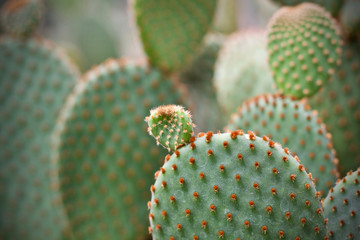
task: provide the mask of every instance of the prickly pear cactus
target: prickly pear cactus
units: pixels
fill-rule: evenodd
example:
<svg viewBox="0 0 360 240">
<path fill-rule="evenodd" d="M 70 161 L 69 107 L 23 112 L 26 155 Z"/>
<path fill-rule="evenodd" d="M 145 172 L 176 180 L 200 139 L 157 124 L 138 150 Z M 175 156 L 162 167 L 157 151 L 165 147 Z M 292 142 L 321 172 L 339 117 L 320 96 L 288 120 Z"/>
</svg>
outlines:
<svg viewBox="0 0 360 240">
<path fill-rule="evenodd" d="M 355 170 L 360 164 L 360 140 L 358 137 L 360 134 L 360 44 L 355 43 L 353 44 L 347 44 L 343 46 L 342 51 L 341 66 L 337 68 L 333 78 L 329 83 L 325 85 L 321 91 L 312 98 L 309 102 L 312 108 L 318 110 L 321 117 L 326 125 L 328 132 L 332 134 L 333 141 L 339 160 L 339 170 L 343 175 L 350 170 Z"/>
<path fill-rule="evenodd" d="M 164 79 L 159 71 L 144 65 L 118 60 L 109 60 L 88 72 L 77 86 L 62 113 L 54 136 L 55 160 L 59 163 L 62 196 L 73 234 L 78 239 L 144 239 L 147 235 L 147 214 L 146 203 L 150 196 L 149 188 L 154 177 L 154 172 L 159 166 L 162 154 L 166 154 L 165 149 L 159 149 L 153 140 L 147 133 L 147 128 L 144 119 L 150 109 L 156 105 L 178 102 L 180 98 L 176 90 L 169 80 Z"/>
<path fill-rule="evenodd" d="M 317 4 L 323 7 L 328 11 L 334 16 L 337 16 L 344 2 L 344 0 L 271 0 L 274 2 L 280 5 L 285 6 L 294 6 L 300 4 L 300 3 L 309 2 Z"/>
<path fill-rule="evenodd" d="M 156 140 L 157 144 L 160 144 L 165 147 L 169 152 L 170 150 L 174 151 L 180 146 L 188 142 L 193 135 L 193 125 L 190 113 L 180 106 L 176 105 L 165 105 L 152 110 L 150 116 L 146 118 L 146 122 L 148 122 L 148 130 L 149 134 L 153 136 Z"/>
<path fill-rule="evenodd" d="M 337 178 L 337 174 L 336 165 L 338 160 L 335 157 L 335 153 L 329 135 L 325 130 L 325 126 L 313 111 L 306 105 L 299 101 L 293 100 L 287 97 L 282 97 L 275 95 L 260 95 L 247 101 L 239 108 L 237 113 L 232 115 L 230 123 L 227 128 L 231 130 L 242 129 L 255 131 L 257 134 L 266 135 L 276 141 L 281 142 L 283 146 L 287 147 L 298 155 L 302 163 L 308 172 L 311 172 L 316 184 L 316 188 L 322 195 L 327 193 L 330 188 L 335 182 Z"/>
<path fill-rule="evenodd" d="M 327 219 L 327 223 L 328 233 L 331 239 L 359 239 L 360 237 L 359 223 L 360 223 L 360 176 L 360 168 L 355 172 L 351 171 L 331 189 L 327 197 L 323 202 L 324 210 L 324 214 Z"/>
<path fill-rule="evenodd" d="M 221 45 L 224 41 L 225 36 L 214 33 L 210 33 L 205 38 L 202 46 L 200 50 L 189 65 L 186 66 L 179 75 L 179 81 L 187 87 L 187 95 L 186 102 L 190 109 L 192 109 L 192 116 L 195 122 L 199 123 L 195 129 L 198 132 L 208 130 L 217 131 L 223 128 L 224 125 L 227 120 L 223 113 L 223 110 L 218 102 L 218 95 L 213 83 L 214 69 L 215 62 L 216 62 Z"/>
<path fill-rule="evenodd" d="M 266 39 L 265 31 L 259 30 L 245 30 L 233 34 L 229 36 L 222 46 L 219 56 L 215 66 L 214 83 L 218 93 L 218 99 L 222 108 L 224 108 L 227 114 L 234 112 L 238 106 L 242 104 L 247 99 L 263 93 L 274 93 L 273 82 L 267 62 Z"/>
<path fill-rule="evenodd" d="M 63 53 L 50 42 L 38 39 L 16 40 L 12 38 L 1 38 L 0 43 L 0 116 L 1 120 L 0 131 L 0 239 L 56 240 L 60 238 L 62 229 L 65 225 L 64 216 L 58 190 L 58 185 L 56 177 L 56 167 L 50 160 L 49 142 L 54 123 L 60 109 L 68 94 L 74 85 L 78 74 Z"/>
<path fill-rule="evenodd" d="M 217 134 L 210 132 L 206 134 L 200 134 L 197 139 L 191 138 L 189 144 L 175 151 L 172 156 L 168 155 L 162 168 L 155 174 L 157 178 L 155 184 L 151 187 L 152 197 L 149 203 L 150 211 L 149 215 L 151 227 L 149 228 L 154 240 L 165 239 L 270 239 L 284 238 L 293 239 L 323 239 L 326 233 L 322 208 L 312 181 L 302 165 L 298 163 L 298 159 L 290 154 L 289 149 L 284 149 L 266 137 L 261 138 L 257 137 L 251 132 L 245 134 L 240 130 L 229 133 Z"/>
<path fill-rule="evenodd" d="M 35 31 L 37 27 L 40 22 L 42 13 L 42 4 L 40 0 L 8 0 L 0 10 L 0 20 L 1 26 L 7 34 L 18 37 L 26 37 L 30 35 Z"/>
<path fill-rule="evenodd" d="M 308 97 L 314 95 L 322 86 L 326 84 L 334 72 L 336 65 L 340 63 L 340 39 L 337 33 L 336 25 L 329 14 L 322 8 L 314 4 L 305 3 L 295 7 L 284 7 L 277 12 L 270 21 L 269 25 L 268 44 L 269 62 L 276 85 L 279 90 L 286 95 L 298 98 Z"/>
<path fill-rule="evenodd" d="M 200 45 L 202 39 L 210 27 L 215 11 L 217 0 L 187 0 L 183 1 L 165 0 L 136 0 L 134 4 L 137 24 L 139 29 L 144 48 L 152 64 L 166 70 L 177 70 L 189 62 L 194 52 Z"/>
</svg>

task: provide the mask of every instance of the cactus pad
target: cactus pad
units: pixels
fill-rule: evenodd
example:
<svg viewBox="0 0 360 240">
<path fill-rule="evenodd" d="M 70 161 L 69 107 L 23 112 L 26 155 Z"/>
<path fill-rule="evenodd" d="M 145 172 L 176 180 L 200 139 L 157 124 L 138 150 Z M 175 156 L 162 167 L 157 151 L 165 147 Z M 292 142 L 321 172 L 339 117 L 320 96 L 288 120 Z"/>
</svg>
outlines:
<svg viewBox="0 0 360 240">
<path fill-rule="evenodd" d="M 340 19 L 341 17 L 341 22 L 344 28 L 348 35 L 353 36 L 360 35 L 360 1 L 356 0 L 347 0 L 341 12 Z"/>
<path fill-rule="evenodd" d="M 118 60 L 109 60 L 89 71 L 78 84 L 62 113 L 54 137 L 56 153 L 54 157 L 60 166 L 60 176 L 63 201 L 69 218 L 71 229 L 77 239 L 143 239 L 147 235 L 146 202 L 150 198 L 149 187 L 154 178 L 153 171 L 159 167 L 162 154 L 166 154 L 165 148 L 162 153 L 147 132 L 147 127 L 144 119 L 150 109 L 160 104 L 178 103 L 180 98 L 175 88 L 168 79 L 163 78 L 160 72 L 145 65 Z"/>
<path fill-rule="evenodd" d="M 222 108 L 224 108 L 227 114 L 234 112 L 238 106 L 242 104 L 247 99 L 263 93 L 273 93 L 273 81 L 268 67 L 266 47 L 266 36 L 264 31 L 260 30 L 246 30 L 232 34 L 224 43 L 215 66 L 214 83 L 218 92 L 218 99 Z"/>
<path fill-rule="evenodd" d="M 0 44 L 0 142 L 0 239 L 56 240 L 60 238 L 65 217 L 62 211 L 56 176 L 57 169 L 50 160 L 49 142 L 51 133 L 60 108 L 74 85 L 78 74 L 63 53 L 50 42 L 40 39 L 27 39 L 26 41 L 9 38 L 1 38 Z"/>
<path fill-rule="evenodd" d="M 149 134 L 153 136 L 156 140 L 157 144 L 161 144 L 163 146 L 169 151 L 174 151 L 180 146 L 186 144 L 193 135 L 193 125 L 190 113 L 180 106 L 176 105 L 164 105 L 151 110 L 151 115 L 145 119 L 148 123 L 148 130 Z"/>
<path fill-rule="evenodd" d="M 281 142 L 283 146 L 288 147 L 291 151 L 295 152 L 308 172 L 311 172 L 316 184 L 316 189 L 320 191 L 321 195 L 326 194 L 337 178 L 336 164 L 338 160 L 335 157 L 335 152 L 332 147 L 332 143 L 325 129 L 325 125 L 321 123 L 321 120 L 309 108 L 309 106 L 287 97 L 282 97 L 274 95 L 260 95 L 245 102 L 238 110 L 237 114 L 232 115 L 231 123 L 227 126 L 230 130 L 241 129 L 254 131 L 258 134 L 266 135 L 276 141 Z"/>
<path fill-rule="evenodd" d="M 1 25 L 4 29 L 6 33 L 17 37 L 21 36 L 22 37 L 26 37 L 32 34 L 36 29 L 40 21 L 42 13 L 42 5 L 40 0 L 8 0 L 2 8 L 0 13 Z"/>
<path fill-rule="evenodd" d="M 216 0 L 187 0 L 183 1 L 165 0 L 136 0 L 134 5 L 136 14 L 136 18 L 144 48 L 152 64 L 167 70 L 175 70 L 180 68 L 189 62 L 193 53 L 200 45 L 202 39 L 210 27 L 215 10 L 216 4 Z"/>
<path fill-rule="evenodd" d="M 336 66 L 339 62 L 340 52 L 340 41 L 335 24 L 330 15 L 322 8 L 314 4 L 305 3 L 295 7 L 284 7 L 275 14 L 269 24 L 270 27 L 268 37 L 269 64 L 277 87 L 283 94 L 299 98 L 313 96 L 330 78 L 333 74 Z"/>
<path fill-rule="evenodd" d="M 323 7 L 334 16 L 337 16 L 344 2 L 344 0 L 271 0 L 274 2 L 280 5 L 285 6 L 294 6 L 300 4 L 300 3 L 309 2 L 317 4 Z"/>
<path fill-rule="evenodd" d="M 355 170 L 360 164 L 360 140 L 358 136 L 360 135 L 360 44 L 344 44 L 342 51 L 341 66 L 337 68 L 333 79 L 317 94 L 309 102 L 313 109 L 318 110 L 321 117 L 326 125 L 328 132 L 332 134 L 333 141 L 339 160 L 339 171 L 343 174 L 351 170 Z"/>
<path fill-rule="evenodd" d="M 274 239 L 282 238 L 289 239 L 323 239 L 326 233 L 322 209 L 312 181 L 304 169 L 290 153 L 287 149 L 283 149 L 277 144 L 265 137 L 261 138 L 257 137 L 251 132 L 244 134 L 240 131 L 218 134 L 209 133 L 200 135 L 195 141 L 194 137 L 190 144 L 179 149 L 171 156 L 166 157 L 166 162 L 157 174 L 156 183 L 151 187 L 152 197 L 149 216 L 151 225 L 150 230 L 154 240 L 167 239 Z"/>
<path fill-rule="evenodd" d="M 324 210 L 324 214 L 327 220 L 328 233 L 331 239 L 341 240 L 342 239 L 360 239 L 360 231 L 359 229 L 360 219 L 360 169 L 359 168 L 356 172 L 351 171 L 331 189 L 327 197 L 323 202 Z"/>
</svg>

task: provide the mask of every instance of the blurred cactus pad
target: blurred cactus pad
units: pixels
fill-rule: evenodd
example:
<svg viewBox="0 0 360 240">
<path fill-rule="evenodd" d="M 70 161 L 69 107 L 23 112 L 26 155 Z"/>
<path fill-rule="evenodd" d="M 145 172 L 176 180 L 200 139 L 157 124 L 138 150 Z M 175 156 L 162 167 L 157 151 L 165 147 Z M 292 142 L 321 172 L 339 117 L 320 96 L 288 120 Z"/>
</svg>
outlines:
<svg viewBox="0 0 360 240">
<path fill-rule="evenodd" d="M 355 170 L 360 164 L 360 140 L 358 137 L 360 134 L 360 43 L 345 43 L 342 48 L 342 56 L 341 58 L 342 64 L 337 68 L 333 78 L 323 87 L 319 93 L 309 100 L 310 105 L 315 109 L 319 111 L 321 117 L 326 125 L 328 130 L 332 135 L 332 137 L 339 161 L 339 169 L 343 175 L 350 170 Z"/>
<path fill-rule="evenodd" d="M 337 16 L 340 11 L 342 6 L 346 0 L 271 0 L 274 2 L 282 6 L 294 6 L 305 2 L 314 3 L 319 5 L 323 7 L 334 16 Z"/>
<path fill-rule="evenodd" d="M 1 116 L 0 135 L 0 179 L 0 239 L 27 239 L 31 240 L 60 239 L 61 230 L 65 223 L 65 217 L 62 211 L 58 188 L 56 167 L 50 160 L 50 136 L 60 109 L 65 101 L 66 97 L 74 85 L 78 74 L 63 53 L 50 42 L 40 39 L 19 40 L 8 37 L 2 37 L 0 41 L 0 112 Z"/>
<path fill-rule="evenodd" d="M 178 70 L 191 60 L 193 53 L 200 45 L 202 39 L 211 26 L 216 7 L 217 0 L 187 0 L 183 1 L 171 0 L 135 0 L 134 5 L 136 15 L 136 19 L 144 49 L 149 58 L 150 62 L 154 65 L 166 70 Z"/>
<path fill-rule="evenodd" d="M 337 27 L 329 14 L 322 8 L 317 5 L 308 3 L 305 3 L 294 7 L 284 7 L 275 14 L 270 21 L 268 39 L 269 62 L 276 85 L 280 92 L 288 96 L 299 98 L 312 96 L 324 85 L 325 85 L 334 73 L 336 65 L 340 63 L 340 38 L 337 32 Z"/>
<path fill-rule="evenodd" d="M 7 34 L 17 37 L 26 37 L 31 35 L 35 31 L 39 24 L 41 19 L 42 13 L 42 4 L 41 0 L 8 0 L 0 10 L 0 20 L 1 26 Z"/>
<path fill-rule="evenodd" d="M 266 39 L 266 35 L 265 31 L 258 29 L 249 29 L 231 34 L 223 44 L 215 65 L 214 79 L 214 83 L 218 93 L 218 100 L 221 106 L 225 111 L 229 115 L 236 110 L 238 106 L 242 104 L 247 99 L 263 93 L 271 93 L 275 91 L 273 87 L 273 80 L 267 62 Z"/>
<path fill-rule="evenodd" d="M 77 85 L 74 92 L 68 100 L 59 119 L 57 128 L 54 135 L 55 159 L 59 166 L 62 196 L 70 224 L 70 228 L 75 237 L 79 239 L 146 239 L 148 225 L 146 204 L 150 196 L 149 188 L 154 177 L 155 170 L 159 168 L 162 158 L 166 153 L 165 149 L 157 148 L 155 142 L 147 133 L 147 127 L 144 119 L 150 109 L 160 104 L 167 103 L 180 103 L 180 96 L 172 83 L 161 75 L 159 71 L 144 64 L 121 60 L 109 60 L 104 63 L 95 67 L 84 75 L 82 79 Z"/>
</svg>

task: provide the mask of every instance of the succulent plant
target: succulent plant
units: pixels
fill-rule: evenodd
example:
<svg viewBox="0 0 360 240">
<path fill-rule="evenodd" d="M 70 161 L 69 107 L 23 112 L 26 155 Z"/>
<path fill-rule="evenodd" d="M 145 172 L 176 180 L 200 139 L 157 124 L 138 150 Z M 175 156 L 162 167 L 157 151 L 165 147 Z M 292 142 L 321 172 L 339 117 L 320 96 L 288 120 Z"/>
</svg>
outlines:
<svg viewBox="0 0 360 240">
<path fill-rule="evenodd" d="M 338 15 L 344 2 L 344 0 L 271 0 L 274 2 L 280 5 L 285 6 L 293 6 L 297 5 L 301 3 L 309 2 L 310 3 L 314 3 L 319 5 L 323 7 L 333 15 L 334 17 Z"/>
<path fill-rule="evenodd" d="M 205 37 L 203 44 L 200 50 L 194 58 L 192 62 L 185 67 L 178 76 L 178 81 L 186 87 L 187 91 L 186 103 L 192 111 L 192 118 L 199 123 L 193 131 L 200 132 L 208 129 L 215 131 L 222 129 L 226 121 L 227 121 L 223 113 L 223 110 L 218 102 L 218 95 L 213 83 L 214 70 L 214 66 L 217 59 L 220 48 L 224 40 L 225 36 L 212 32 Z"/>
<path fill-rule="evenodd" d="M 245 134 L 240 130 L 229 133 L 221 133 L 215 134 L 211 132 L 199 134 L 198 138 L 192 137 L 187 145 L 177 149 L 172 156 L 168 155 L 165 159 L 165 163 L 156 174 L 156 183 L 151 187 L 152 197 L 148 204 L 150 208 L 150 230 L 154 240 L 167 239 L 273 239 L 281 238 L 292 239 L 323 239 L 326 233 L 322 209 L 311 176 L 306 173 L 304 166 L 299 163 L 297 157 L 293 157 L 287 148 L 283 149 L 280 145 L 273 142 L 267 137 L 259 138 L 252 132 Z"/>
<path fill-rule="evenodd" d="M 332 138 L 339 160 L 339 170 L 343 175 L 350 170 L 355 170 L 360 164 L 360 141 L 358 137 L 360 133 L 360 58 L 360 44 L 356 43 L 346 43 L 342 49 L 341 66 L 337 68 L 333 78 L 323 88 L 319 93 L 309 100 L 311 107 L 319 111 L 320 116 L 326 125 L 328 132 L 332 134 Z"/>
<path fill-rule="evenodd" d="M 202 39 L 210 27 L 215 11 L 217 0 L 189 0 L 183 1 L 155 0 L 136 0 L 134 4 L 137 24 L 139 29 L 144 48 L 152 64 L 165 70 L 178 70 L 191 60 L 193 53 L 200 45 Z"/>
<path fill-rule="evenodd" d="M 180 96 L 172 83 L 167 79 L 156 69 L 144 64 L 138 64 L 121 60 L 109 60 L 89 71 L 78 84 L 75 91 L 68 100 L 58 121 L 58 125 L 54 135 L 54 159 L 59 165 L 62 196 L 69 219 L 71 232 L 78 239 L 144 239 L 146 235 L 147 215 L 146 204 L 150 194 L 148 190 L 154 177 L 154 170 L 159 167 L 161 155 L 167 152 L 158 148 L 147 133 L 147 127 L 143 120 L 150 109 L 156 105 L 180 101 Z"/>
<path fill-rule="evenodd" d="M 268 42 L 269 62 L 276 85 L 280 92 L 286 95 L 298 98 L 309 97 L 313 95 L 324 85 L 326 85 L 335 70 L 336 65 L 340 63 L 340 39 L 337 33 L 336 25 L 329 14 L 322 8 L 314 4 L 308 3 L 304 3 L 295 7 L 284 7 L 276 13 L 270 21 L 269 26 Z"/>
<path fill-rule="evenodd" d="M 247 99 L 263 93 L 274 93 L 273 82 L 267 62 L 266 39 L 265 31 L 259 30 L 244 30 L 230 35 L 223 44 L 217 61 L 215 66 L 214 79 L 214 84 L 218 93 L 218 100 L 221 106 L 228 115 L 236 110 L 236 108 L 240 105 Z"/>
<path fill-rule="evenodd" d="M 316 184 L 316 188 L 322 195 L 327 193 L 331 186 L 335 183 L 338 174 L 336 167 L 337 161 L 329 134 L 325 131 L 325 126 L 317 116 L 316 112 L 312 111 L 309 106 L 288 97 L 267 94 L 258 96 L 248 100 L 238 109 L 237 113 L 233 114 L 229 124 L 227 128 L 231 130 L 241 129 L 254 131 L 257 134 L 266 135 L 275 141 L 281 142 L 283 146 L 287 147 L 297 155 L 308 172 L 311 172 Z"/>
<path fill-rule="evenodd" d="M 0 239 L 60 240 L 62 230 L 65 226 L 65 218 L 60 199 L 56 174 L 57 170 L 50 158 L 49 143 L 51 132 L 55 125 L 54 123 L 59 111 L 69 92 L 75 84 L 78 73 L 61 50 L 52 43 L 41 38 L 17 39 L 3 36 L 0 41 L 0 116 L 1 120 L 0 129 L 0 224 Z"/>
<path fill-rule="evenodd" d="M 7 34 L 17 37 L 27 37 L 31 35 L 35 31 L 37 27 L 40 22 L 42 13 L 42 2 L 39 0 L 8 0 L 0 10 L 0 20 L 1 26 Z"/>
<path fill-rule="evenodd" d="M 359 185 L 360 177 L 360 169 L 354 172 L 351 170 L 343 179 L 338 181 L 334 188 L 331 188 L 329 194 L 323 202 L 324 210 L 324 214 L 327 219 L 327 223 L 328 233 L 331 239 L 359 239 L 360 237 L 359 227 L 360 219 L 360 183 Z"/>
</svg>

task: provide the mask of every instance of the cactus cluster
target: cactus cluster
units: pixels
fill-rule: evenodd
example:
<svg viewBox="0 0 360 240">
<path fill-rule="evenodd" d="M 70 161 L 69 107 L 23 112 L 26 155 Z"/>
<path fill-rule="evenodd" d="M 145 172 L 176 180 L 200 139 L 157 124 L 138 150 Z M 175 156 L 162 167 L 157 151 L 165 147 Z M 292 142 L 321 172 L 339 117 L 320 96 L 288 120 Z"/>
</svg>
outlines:
<svg viewBox="0 0 360 240">
<path fill-rule="evenodd" d="M 316 189 L 321 192 L 321 195 L 326 194 L 330 188 L 335 182 L 337 175 L 336 165 L 338 160 L 335 157 L 335 151 L 323 124 L 314 112 L 311 111 L 309 106 L 287 97 L 282 97 L 274 95 L 260 95 L 247 101 L 238 109 L 238 113 L 233 115 L 230 123 L 227 128 L 231 130 L 241 129 L 248 130 L 253 130 L 257 134 L 266 135 L 276 141 L 280 142 L 284 147 L 288 147 L 298 155 L 308 172 L 311 172 L 316 184 Z"/>
<path fill-rule="evenodd" d="M 269 22 L 268 31 L 244 30 L 237 32 L 233 27 L 237 16 L 236 1 L 217 6 L 218 0 L 135 0 L 131 6 L 146 55 L 145 60 L 104 58 L 113 57 L 112 32 L 103 31 L 113 19 L 103 23 L 88 17 L 81 32 L 67 37 L 80 40 L 80 52 L 93 44 L 103 44 L 79 56 L 88 56 L 88 62 L 101 62 L 81 76 L 62 52 L 54 44 L 35 35 L 36 27 L 41 21 L 42 0 L 9 0 L 0 11 L 0 119 L 0 240 L 95 240 L 132 239 L 137 240 L 224 239 L 358 239 L 360 219 L 360 168 L 360 70 L 359 19 L 356 15 L 357 1 L 350 0 L 273 0 L 285 6 L 278 11 Z M 228 35 L 219 34 L 220 20 L 231 23 L 229 30 L 236 32 Z M 89 9 L 100 11 L 114 5 L 93 4 L 89 2 Z M 46 20 L 44 29 L 57 26 Z M 233 112 L 224 132 L 219 131 Z M 221 19 L 212 20 L 216 9 Z M 195 118 L 194 124 L 190 114 L 189 107 Z M 82 27 L 82 21 L 73 23 Z M 83 2 L 75 4 L 81 9 Z"/>
<path fill-rule="evenodd" d="M 109 60 L 87 72 L 75 88 L 75 92 L 69 98 L 58 122 L 56 138 L 59 142 L 54 147 L 57 153 L 54 157 L 59 166 L 59 174 L 63 201 L 69 220 L 70 229 L 77 239 L 115 239 L 120 235 L 124 239 L 143 239 L 146 234 L 147 227 L 146 212 L 146 203 L 149 196 L 149 188 L 153 178 L 153 171 L 159 167 L 160 161 L 165 151 L 160 151 L 147 133 L 147 128 L 143 120 L 147 112 L 153 107 L 163 103 L 180 102 L 180 97 L 172 83 L 161 75 L 160 71 L 144 64 L 120 60 Z"/>
<path fill-rule="evenodd" d="M 277 88 L 284 94 L 298 98 L 309 97 L 315 94 L 321 87 L 327 83 L 330 78 L 334 73 L 336 65 L 339 64 L 340 48 L 340 39 L 337 33 L 336 26 L 328 13 L 322 8 L 314 4 L 305 3 L 295 7 L 285 7 L 279 10 L 272 18 L 269 25 L 268 44 L 269 62 Z"/>
</svg>

